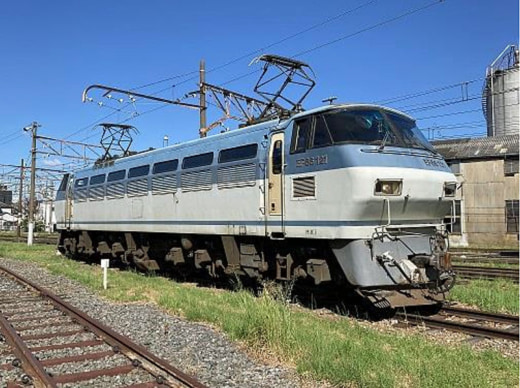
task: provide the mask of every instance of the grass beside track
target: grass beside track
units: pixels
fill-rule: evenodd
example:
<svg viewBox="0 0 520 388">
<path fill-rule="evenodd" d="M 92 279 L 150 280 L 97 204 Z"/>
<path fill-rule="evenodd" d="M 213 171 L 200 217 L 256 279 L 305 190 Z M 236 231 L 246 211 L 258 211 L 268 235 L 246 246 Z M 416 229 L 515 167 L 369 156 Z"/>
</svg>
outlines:
<svg viewBox="0 0 520 388">
<path fill-rule="evenodd" d="M 56 256 L 51 246 L 27 246 L 23 244 L 9 243 L 0 243 L 0 256 L 32 262 L 46 268 L 52 273 L 68 277 L 88 287 L 106 299 L 121 302 L 152 301 L 163 309 L 191 320 L 209 323 L 219 328 L 232 339 L 241 341 L 258 352 L 271 355 L 294 365 L 300 373 L 318 380 L 326 380 L 337 386 L 346 387 L 446 387 L 450 386 L 471 387 L 508 387 L 517 385 L 519 369 L 518 363 L 494 351 L 475 352 L 463 345 L 450 347 L 437 345 L 420 336 L 403 333 L 382 333 L 347 319 L 330 319 L 319 317 L 311 312 L 292 308 L 265 294 L 257 298 L 247 291 L 223 291 L 177 283 L 162 277 L 152 277 L 129 271 L 111 271 L 109 275 L 109 290 L 103 290 L 101 283 L 101 269 L 97 266 L 91 266 Z"/>
<path fill-rule="evenodd" d="M 450 291 L 450 300 L 457 301 L 469 305 L 477 306 L 480 309 L 491 312 L 497 312 L 515 314 L 519 314 L 519 284 L 513 282 L 505 279 L 485 280 L 473 279 L 475 280 L 469 280 L 464 284 L 455 284 L 454 288 Z"/>
</svg>

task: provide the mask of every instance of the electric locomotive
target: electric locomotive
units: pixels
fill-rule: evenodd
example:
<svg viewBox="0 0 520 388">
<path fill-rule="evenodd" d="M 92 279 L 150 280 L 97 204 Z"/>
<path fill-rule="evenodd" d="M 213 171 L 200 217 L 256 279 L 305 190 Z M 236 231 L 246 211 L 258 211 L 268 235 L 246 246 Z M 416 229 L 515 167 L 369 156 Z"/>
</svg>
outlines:
<svg viewBox="0 0 520 388">
<path fill-rule="evenodd" d="M 330 285 L 355 293 L 377 307 L 394 307 L 414 305 L 436 305 L 443 301 L 454 280 L 449 259 L 447 233 L 443 220 L 450 211 L 457 187 L 456 179 L 443 159 L 426 140 L 412 118 L 401 112 L 382 106 L 367 104 L 329 104 L 315 109 L 260 121 L 234 130 L 163 148 L 98 163 L 65 176 L 58 190 L 55 204 L 60 251 L 66 254 L 120 260 L 146 270 L 198 271 L 213 277 L 238 276 L 256 279 L 294 280 L 318 288 Z"/>
</svg>

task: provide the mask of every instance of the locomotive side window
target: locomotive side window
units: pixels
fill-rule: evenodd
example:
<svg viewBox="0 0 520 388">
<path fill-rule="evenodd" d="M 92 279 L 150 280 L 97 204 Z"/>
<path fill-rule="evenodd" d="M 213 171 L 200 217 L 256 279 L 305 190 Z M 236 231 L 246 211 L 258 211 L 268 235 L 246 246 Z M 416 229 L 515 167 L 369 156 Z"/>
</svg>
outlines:
<svg viewBox="0 0 520 388">
<path fill-rule="evenodd" d="M 173 159 L 175 160 L 170 160 L 162 162 L 155 163 L 153 167 L 153 174 L 158 174 L 177 170 L 178 166 L 178 159 Z"/>
<path fill-rule="evenodd" d="M 204 166 L 211 165 L 213 161 L 213 152 L 208 152 L 210 153 L 206 153 L 192 156 L 184 158 L 182 168 L 185 169 L 200 167 Z"/>
<path fill-rule="evenodd" d="M 138 177 L 141 176 L 148 175 L 149 171 L 149 165 L 142 165 L 144 166 L 135 167 L 130 169 L 129 171 L 128 178 Z"/>
<path fill-rule="evenodd" d="M 75 181 L 75 187 L 82 187 L 86 186 L 88 182 L 88 178 L 83 178 Z"/>
<path fill-rule="evenodd" d="M 257 154 L 258 145 L 256 144 L 247 145 L 228 149 L 220 151 L 218 163 L 224 163 L 255 158 Z"/>
<path fill-rule="evenodd" d="M 69 175 L 68 173 L 64 175 L 62 180 L 58 189 L 58 192 L 63 192 L 65 191 L 70 178 L 70 173 Z"/>
<path fill-rule="evenodd" d="M 305 118 L 300 120 L 299 120 L 294 123 L 293 131 L 293 135 L 291 149 L 291 153 L 300 153 L 305 151 L 307 147 L 310 134 L 311 124 L 311 118 Z"/>
<path fill-rule="evenodd" d="M 90 185 L 94 185 L 104 183 L 105 181 L 105 174 L 99 174 L 101 175 L 92 176 L 90 179 Z"/>
<path fill-rule="evenodd" d="M 280 174 L 282 171 L 283 153 L 282 140 L 277 140 L 274 145 L 273 149 L 272 158 L 272 173 L 275 174 Z"/>
<path fill-rule="evenodd" d="M 313 144 L 313 148 L 327 146 L 332 144 L 332 137 L 326 121 L 322 115 L 318 115 L 316 118 L 315 124 Z"/>
<path fill-rule="evenodd" d="M 121 180 L 125 178 L 126 172 L 125 170 L 120 170 L 118 171 L 112 172 L 108 174 L 107 182 L 109 182 Z"/>
</svg>

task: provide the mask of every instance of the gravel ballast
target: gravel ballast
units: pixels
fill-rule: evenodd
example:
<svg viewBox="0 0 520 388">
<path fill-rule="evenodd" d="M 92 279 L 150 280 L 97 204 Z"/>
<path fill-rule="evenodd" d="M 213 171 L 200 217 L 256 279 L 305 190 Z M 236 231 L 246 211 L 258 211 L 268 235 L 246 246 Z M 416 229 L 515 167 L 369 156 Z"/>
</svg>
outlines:
<svg viewBox="0 0 520 388">
<path fill-rule="evenodd" d="M 305 385 L 294 371 L 282 366 L 267 365 L 255 360 L 227 339 L 226 336 L 205 325 L 191 322 L 167 314 L 151 304 L 114 304 L 101 299 L 84 287 L 66 278 L 56 276 L 33 264 L 0 258 L 0 263 L 30 280 L 56 293 L 69 303 L 139 344 L 145 346 L 150 352 L 166 360 L 179 369 L 195 377 L 208 386 L 214 387 L 298 387 Z M 108 381 L 100 381 L 97 386 L 104 386 Z M 96 382 L 91 381 L 92 386 L 96 386 Z M 38 341 L 39 345 L 47 341 Z"/>
</svg>

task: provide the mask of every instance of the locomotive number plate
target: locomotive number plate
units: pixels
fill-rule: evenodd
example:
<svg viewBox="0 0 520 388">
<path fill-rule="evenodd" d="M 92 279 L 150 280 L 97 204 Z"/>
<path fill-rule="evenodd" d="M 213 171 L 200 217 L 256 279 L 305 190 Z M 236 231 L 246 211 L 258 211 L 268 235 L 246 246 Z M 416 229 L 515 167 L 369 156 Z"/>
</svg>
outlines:
<svg viewBox="0 0 520 388">
<path fill-rule="evenodd" d="M 296 160 L 296 167 L 302 167 L 307 166 L 320 165 L 327 164 L 328 162 L 328 155 L 319 155 L 321 156 L 303 158 L 299 159 Z"/>
<path fill-rule="evenodd" d="M 428 166 L 437 167 L 445 167 L 445 162 L 441 160 L 431 159 L 423 158 L 424 163 Z"/>
</svg>

